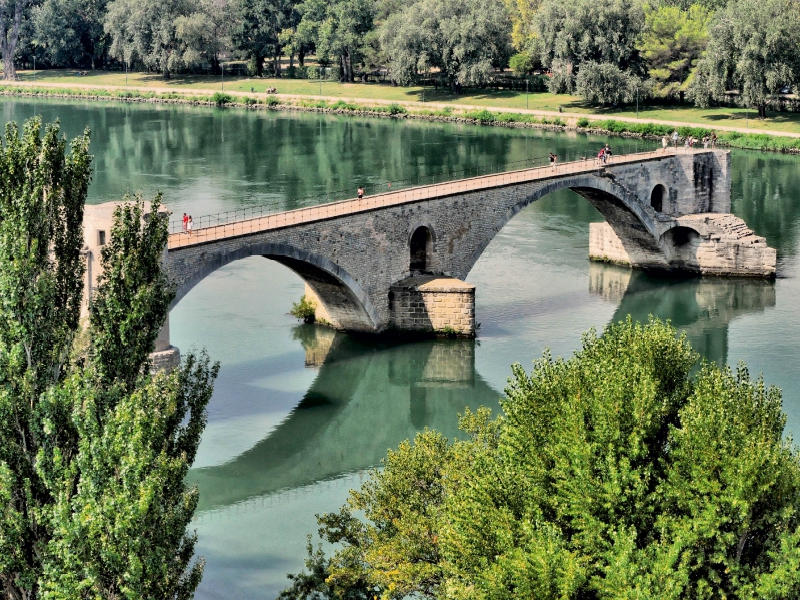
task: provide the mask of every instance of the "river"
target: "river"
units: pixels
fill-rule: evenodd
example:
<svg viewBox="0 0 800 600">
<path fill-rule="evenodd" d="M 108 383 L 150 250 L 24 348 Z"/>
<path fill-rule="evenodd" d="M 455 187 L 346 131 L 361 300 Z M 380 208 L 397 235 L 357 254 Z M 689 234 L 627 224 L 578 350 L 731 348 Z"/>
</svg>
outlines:
<svg viewBox="0 0 800 600">
<path fill-rule="evenodd" d="M 397 343 L 371 342 L 297 323 L 287 310 L 303 294 L 303 282 L 284 266 L 256 257 L 230 264 L 202 281 L 171 313 L 172 343 L 184 350 L 202 347 L 223 364 L 209 411 L 209 422 L 189 481 L 199 484 L 201 497 L 195 523 L 199 537 L 197 552 L 206 558 L 205 576 L 197 595 L 199 599 L 273 598 L 286 584 L 285 574 L 302 568 L 307 534 L 316 532 L 315 513 L 336 510 L 389 449 L 427 426 L 455 437 L 458 411 L 483 405 L 497 407 L 513 362 L 528 366 L 549 347 L 554 355 L 568 355 L 579 346 L 582 331 L 630 316 L 643 321 L 652 315 L 674 322 L 706 360 L 734 364 L 740 360 L 783 390 L 788 433 L 800 431 L 800 290 L 797 274 L 800 225 L 799 157 L 733 150 L 732 210 L 778 251 L 778 278 L 774 281 L 705 278 L 669 279 L 587 261 L 589 223 L 602 219 L 586 201 L 569 191 L 557 192 L 522 211 L 496 236 L 467 279 L 476 286 L 479 339 Z M 58 118 L 69 137 L 90 126 L 96 171 L 89 193 L 93 203 L 120 199 L 126 191 L 142 190 L 147 198 L 160 190 L 172 212 L 198 216 L 276 201 L 289 209 L 302 198 L 369 183 L 374 185 L 541 157 L 553 150 L 563 160 L 591 155 L 608 140 L 617 154 L 655 147 L 649 142 L 542 131 L 258 111 L 112 103 L 2 99 L 3 121 L 21 120 L 40 113 L 47 122 Z"/>
</svg>

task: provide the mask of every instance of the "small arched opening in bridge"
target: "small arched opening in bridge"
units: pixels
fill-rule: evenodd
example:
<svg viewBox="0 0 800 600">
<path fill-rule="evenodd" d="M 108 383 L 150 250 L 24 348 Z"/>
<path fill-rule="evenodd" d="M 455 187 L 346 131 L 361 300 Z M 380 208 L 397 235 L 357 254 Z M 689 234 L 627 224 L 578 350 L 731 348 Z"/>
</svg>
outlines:
<svg viewBox="0 0 800 600">
<path fill-rule="evenodd" d="M 671 229 L 666 232 L 663 238 L 666 243 L 673 267 L 688 264 L 693 264 L 697 262 L 697 250 L 700 236 L 697 231 L 688 227 L 679 226 Z"/>
<path fill-rule="evenodd" d="M 658 183 L 653 189 L 651 193 L 650 204 L 652 208 L 658 212 L 662 212 L 666 201 L 668 197 L 667 195 L 667 191 L 664 185 Z"/>
<path fill-rule="evenodd" d="M 430 270 L 433 251 L 433 241 L 430 229 L 424 226 L 419 226 L 413 233 L 410 240 L 410 263 L 409 270 L 413 272 L 426 272 Z"/>
</svg>

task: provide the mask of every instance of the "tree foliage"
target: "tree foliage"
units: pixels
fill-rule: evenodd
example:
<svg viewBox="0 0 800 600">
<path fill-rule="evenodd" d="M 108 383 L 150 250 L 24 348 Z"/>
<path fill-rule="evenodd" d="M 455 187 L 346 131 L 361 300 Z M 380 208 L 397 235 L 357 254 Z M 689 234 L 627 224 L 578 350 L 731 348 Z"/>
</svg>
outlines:
<svg viewBox="0 0 800 600">
<path fill-rule="evenodd" d="M 109 3 L 105 21 L 105 29 L 111 39 L 110 54 L 119 60 L 130 63 L 133 59 L 140 61 L 147 67 L 162 73 L 165 79 L 169 79 L 172 72 L 183 66 L 183 48 L 177 34 L 176 19 L 191 14 L 191 7 L 187 0 L 113 0 Z"/>
<path fill-rule="evenodd" d="M 573 92 L 577 74 L 583 64 L 590 61 L 614 65 L 620 69 L 638 74 L 641 67 L 641 60 L 636 47 L 636 41 L 644 26 L 644 13 L 639 3 L 634 0 L 611 0 L 607 2 L 596 2 L 592 0 L 545 0 L 535 18 L 535 27 L 537 38 L 537 48 L 542 64 L 552 70 L 551 92 Z"/>
<path fill-rule="evenodd" d="M 415 81 L 419 73 L 438 72 L 444 84 L 452 86 L 457 82 L 464 84 L 474 84 L 486 81 L 493 68 L 505 65 L 510 53 L 509 22 L 505 7 L 500 0 L 418 0 L 390 17 L 382 27 L 381 43 L 389 59 L 393 79 L 404 85 Z"/>
<path fill-rule="evenodd" d="M 486 408 L 461 418 L 469 440 L 449 442 L 430 430 L 399 447 L 337 514 L 320 516 L 321 535 L 342 545 L 329 559 L 313 556 L 318 579 L 344 590 L 352 583 L 388 600 L 415 594 L 426 597 L 461 599 L 510 598 L 564 599 L 597 598 L 789 598 L 800 594 L 800 456 L 791 441 L 782 437 L 785 422 L 779 391 L 751 378 L 743 365 L 735 371 L 707 363 L 692 377 L 696 355 L 671 326 L 654 321 L 642 326 L 629 321 L 607 327 L 600 338 L 593 331 L 585 335 L 582 349 L 568 360 L 554 360 L 546 353 L 529 374 L 516 364 L 502 404 L 504 415 L 492 420 Z"/>
<path fill-rule="evenodd" d="M 95 295 L 88 331 L 83 334 L 79 319 L 84 283 L 82 216 L 91 170 L 88 131 L 73 142 L 69 154 L 56 124 L 47 127 L 42 138 L 39 119 L 26 122 L 22 137 L 14 124 L 8 124 L 0 158 L 0 361 L 0 583 L 6 598 L 190 598 L 200 579 L 203 563 L 193 561 L 194 537 L 185 532 L 197 502 L 197 490 L 184 487 L 183 479 L 194 458 L 206 418 L 205 409 L 218 368 L 204 355 L 188 357 L 183 366 L 169 374 L 151 375 L 149 358 L 172 296 L 161 263 L 168 221 L 157 198 L 147 219 L 141 201 L 117 209 L 110 242 L 102 252 L 104 272 Z"/>
<path fill-rule="evenodd" d="M 711 13 L 703 5 L 693 5 L 686 10 L 673 6 L 664 5 L 657 8 L 646 7 L 646 26 L 637 44 L 638 49 L 648 68 L 649 75 L 654 81 L 655 93 L 664 97 L 674 97 L 681 91 L 686 91 L 690 82 L 690 76 L 704 52 L 708 39 L 708 29 Z"/>
<path fill-rule="evenodd" d="M 72 67 L 91 67 L 100 66 L 108 48 L 108 39 L 103 26 L 107 3 L 103 0 L 46 0 L 32 10 L 33 32 L 35 39 L 31 42 L 39 59 L 51 64 Z"/>
<path fill-rule="evenodd" d="M 590 103 L 613 104 L 619 104 L 633 102 L 636 98 L 643 99 L 650 95 L 651 89 L 649 83 L 634 75 L 621 69 L 614 64 L 589 61 L 583 64 L 576 78 L 576 93 Z"/>
<path fill-rule="evenodd" d="M 705 58 L 699 64 L 695 80 L 691 90 L 695 102 L 702 106 L 707 106 L 711 100 L 724 100 L 728 90 L 738 90 L 738 100 L 745 106 L 758 108 L 760 117 L 766 117 L 766 99 L 785 86 L 796 86 L 800 81 L 800 7 L 795 0 L 732 0 L 727 6 L 716 14 L 710 27 L 709 42 Z"/>
</svg>

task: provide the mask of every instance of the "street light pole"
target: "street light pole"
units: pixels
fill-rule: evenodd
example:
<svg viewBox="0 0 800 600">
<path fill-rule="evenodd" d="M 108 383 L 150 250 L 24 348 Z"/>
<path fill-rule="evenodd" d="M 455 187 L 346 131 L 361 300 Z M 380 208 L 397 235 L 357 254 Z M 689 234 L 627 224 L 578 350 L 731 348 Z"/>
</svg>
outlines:
<svg viewBox="0 0 800 600">
<path fill-rule="evenodd" d="M 221 89 L 224 93 L 224 63 L 220 63 L 221 65 L 221 77 L 222 75 L 221 81 L 221 85 L 222 85 Z"/>
<path fill-rule="evenodd" d="M 526 111 L 529 107 L 529 79 L 526 78 Z"/>
<path fill-rule="evenodd" d="M 639 116 L 639 94 L 638 85 L 637 83 L 636 92 L 636 117 L 638 120 Z"/>
</svg>

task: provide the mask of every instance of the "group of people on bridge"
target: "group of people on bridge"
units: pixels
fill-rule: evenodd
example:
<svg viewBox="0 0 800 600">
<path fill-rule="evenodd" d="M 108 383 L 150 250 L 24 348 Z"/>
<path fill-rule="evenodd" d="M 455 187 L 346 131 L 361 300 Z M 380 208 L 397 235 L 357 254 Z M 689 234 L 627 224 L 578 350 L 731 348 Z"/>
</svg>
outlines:
<svg viewBox="0 0 800 600">
<path fill-rule="evenodd" d="M 184 232 L 191 236 L 193 228 L 193 221 L 191 215 L 187 215 L 186 213 L 183 213 L 182 223 L 182 227 Z"/>
</svg>

